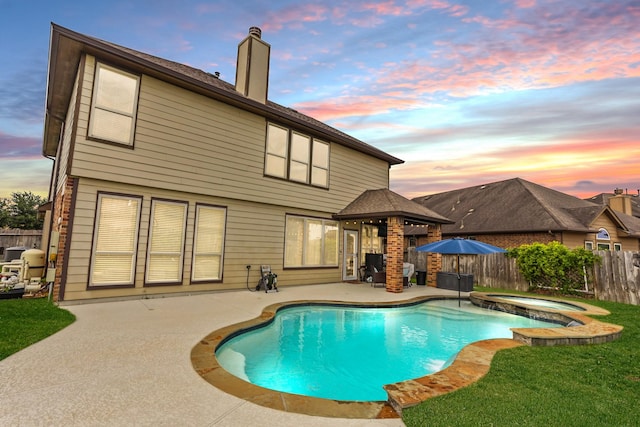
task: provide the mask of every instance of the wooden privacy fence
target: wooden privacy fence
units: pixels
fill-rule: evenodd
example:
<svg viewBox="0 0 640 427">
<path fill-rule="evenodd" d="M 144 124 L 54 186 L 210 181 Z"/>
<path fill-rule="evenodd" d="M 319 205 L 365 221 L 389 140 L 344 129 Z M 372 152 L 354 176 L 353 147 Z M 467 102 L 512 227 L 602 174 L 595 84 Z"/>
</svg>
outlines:
<svg viewBox="0 0 640 427">
<path fill-rule="evenodd" d="M 640 305 L 640 252 L 626 251 L 595 251 L 601 258 L 602 262 L 586 273 L 587 281 L 584 289 L 594 293 L 596 299 L 629 304 Z M 530 285 L 520 273 L 515 260 L 502 253 L 485 255 L 460 255 L 460 274 L 473 274 L 475 284 L 485 287 L 527 291 Z M 442 255 L 442 271 L 449 272 L 457 272 L 457 255 Z M 408 248 L 407 261 L 419 265 L 425 265 L 426 253 L 417 252 L 414 248 Z"/>
<path fill-rule="evenodd" d="M 595 251 L 602 259 L 601 264 L 594 267 L 595 287 L 596 298 L 598 299 L 629 304 L 640 305 L 640 252 L 624 251 Z"/>
</svg>

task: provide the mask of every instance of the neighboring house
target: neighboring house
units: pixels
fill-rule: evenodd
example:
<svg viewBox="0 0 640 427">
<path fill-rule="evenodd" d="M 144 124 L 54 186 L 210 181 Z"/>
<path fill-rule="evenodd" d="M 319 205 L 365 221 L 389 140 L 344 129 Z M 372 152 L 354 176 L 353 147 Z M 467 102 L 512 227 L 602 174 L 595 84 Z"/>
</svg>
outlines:
<svg viewBox="0 0 640 427">
<path fill-rule="evenodd" d="M 620 212 L 606 205 L 596 204 L 518 178 L 475 186 L 447 192 L 414 198 L 413 200 L 449 219 L 455 223 L 442 225 L 442 238 L 457 237 L 472 238 L 504 248 L 511 248 L 536 242 L 545 243 L 558 241 L 571 248 L 583 247 L 589 249 L 627 250 L 636 251 L 640 249 L 640 219 Z M 621 195 L 610 198 L 613 205 L 617 204 Z M 405 230 L 405 236 L 409 236 L 411 231 Z"/>
<path fill-rule="evenodd" d="M 101 298 L 116 298 L 254 288 L 260 277 L 260 265 L 269 265 L 278 276 L 278 286 L 313 284 L 357 279 L 357 266 L 362 252 L 385 249 L 394 260 L 388 271 L 387 290 L 402 292 L 402 247 L 385 247 L 373 230 L 390 222 L 431 224 L 434 240 L 439 238 L 439 216 L 404 198 L 414 209 L 380 212 L 364 212 L 358 226 L 335 215 L 367 191 L 389 188 L 389 168 L 403 161 L 314 119 L 267 100 L 270 46 L 261 39 L 261 31 L 254 27 L 238 47 L 236 85 L 229 84 L 213 74 L 80 34 L 52 23 L 49 58 L 43 154 L 54 160 L 45 233 L 49 266 L 46 279 L 54 283 L 54 299 L 68 301 Z M 389 226 L 389 235 L 402 242 L 402 228 Z M 372 214 L 381 223 L 368 222 Z"/>
<path fill-rule="evenodd" d="M 640 218 L 640 189 L 637 194 L 630 194 L 626 193 L 621 189 L 615 189 L 613 193 L 601 193 L 586 199 L 585 200 L 601 205 L 606 205 L 615 211 L 636 217 L 636 218 Z"/>
</svg>

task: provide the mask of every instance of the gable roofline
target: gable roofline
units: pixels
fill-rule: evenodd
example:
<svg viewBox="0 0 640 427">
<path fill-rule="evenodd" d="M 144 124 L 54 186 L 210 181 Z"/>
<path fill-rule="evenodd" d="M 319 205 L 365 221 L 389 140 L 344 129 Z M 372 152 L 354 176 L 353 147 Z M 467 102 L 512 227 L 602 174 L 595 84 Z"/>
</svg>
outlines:
<svg viewBox="0 0 640 427">
<path fill-rule="evenodd" d="M 489 234 L 532 232 L 562 232 L 566 231 L 585 232 L 593 232 L 593 221 L 605 210 L 603 206 L 518 178 L 506 180 L 414 198 L 413 200 L 456 222 L 450 225 L 443 225 L 442 232 L 447 235 Z M 608 209 L 607 213 L 616 221 L 616 214 Z M 616 224 L 623 224 L 617 219 Z"/>
<path fill-rule="evenodd" d="M 447 218 L 431 210 L 388 189 L 366 190 L 348 205 L 338 213 L 333 215 L 334 219 L 342 220 L 355 219 L 382 219 L 386 220 L 388 217 L 401 216 L 406 220 L 415 222 L 421 224 L 451 224 L 453 222 Z"/>
<path fill-rule="evenodd" d="M 67 111 L 75 78 L 83 54 L 90 54 L 99 59 L 142 73 L 244 110 L 257 114 L 266 118 L 310 133 L 314 136 L 345 146 L 387 162 L 390 166 L 404 163 L 404 161 L 317 120 L 291 109 L 270 101 L 265 104 L 250 99 L 235 90 L 235 86 L 220 79 L 216 76 L 201 70 L 88 36 L 51 23 L 51 30 L 45 108 L 45 122 L 43 140 L 43 156 L 55 156 L 60 133 Z"/>
</svg>

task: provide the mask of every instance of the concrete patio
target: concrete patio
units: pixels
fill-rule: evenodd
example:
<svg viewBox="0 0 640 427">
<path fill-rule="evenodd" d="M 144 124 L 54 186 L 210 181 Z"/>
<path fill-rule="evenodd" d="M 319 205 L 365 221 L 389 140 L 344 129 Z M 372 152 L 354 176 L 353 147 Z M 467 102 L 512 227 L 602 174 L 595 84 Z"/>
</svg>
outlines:
<svg viewBox="0 0 640 427">
<path fill-rule="evenodd" d="M 207 383 L 194 371 L 190 356 L 191 350 L 199 341 L 213 330 L 258 316 L 265 306 L 278 302 L 314 299 L 353 301 L 397 301 L 425 295 L 444 295 L 457 296 L 457 292 L 422 286 L 413 286 L 398 295 L 366 284 L 336 283 L 332 284 L 281 288 L 279 293 L 241 291 L 65 306 L 77 316 L 77 321 L 62 331 L 0 362 L 0 393 L 3 401 L 0 413 L 0 426 L 118 426 L 123 425 L 188 426 L 403 426 L 401 419 L 350 419 L 317 417 L 275 410 L 253 404 L 225 393 Z"/>
</svg>

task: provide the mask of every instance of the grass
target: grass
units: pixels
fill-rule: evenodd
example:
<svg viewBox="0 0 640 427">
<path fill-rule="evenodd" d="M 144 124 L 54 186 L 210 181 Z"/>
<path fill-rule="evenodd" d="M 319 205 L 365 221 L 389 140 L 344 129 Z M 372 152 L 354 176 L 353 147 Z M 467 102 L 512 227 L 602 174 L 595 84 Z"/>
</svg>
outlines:
<svg viewBox="0 0 640 427">
<path fill-rule="evenodd" d="M 5 358 L 59 331 L 75 321 L 75 316 L 68 311 L 60 308 L 45 298 L 36 299 L 8 299 L 0 300 L 0 361 Z"/>
<path fill-rule="evenodd" d="M 581 346 L 535 347 L 525 346 L 498 352 L 493 359 L 490 372 L 478 382 L 455 392 L 428 400 L 403 412 L 403 420 L 408 427 L 422 426 L 637 426 L 640 418 L 640 306 L 589 300 L 589 304 L 601 307 L 611 312 L 609 316 L 593 316 L 603 321 L 624 326 L 621 338 L 611 343 Z"/>
</svg>

